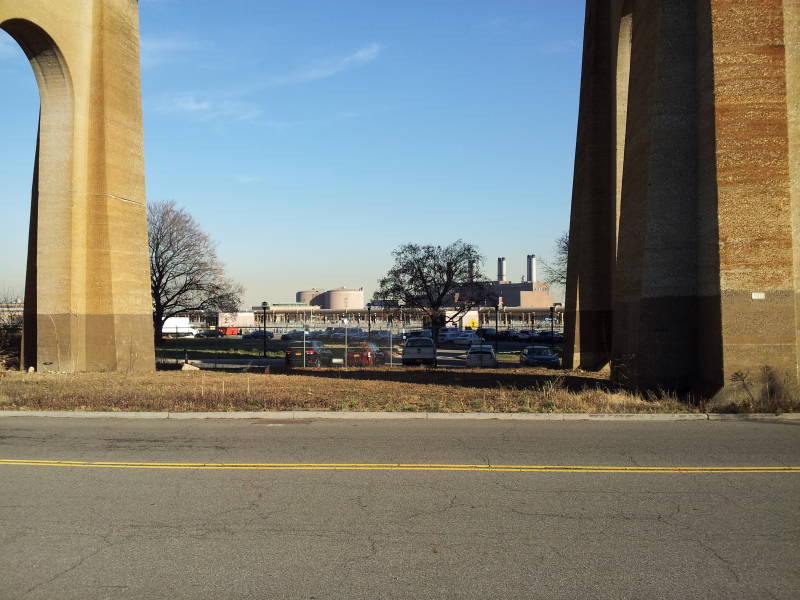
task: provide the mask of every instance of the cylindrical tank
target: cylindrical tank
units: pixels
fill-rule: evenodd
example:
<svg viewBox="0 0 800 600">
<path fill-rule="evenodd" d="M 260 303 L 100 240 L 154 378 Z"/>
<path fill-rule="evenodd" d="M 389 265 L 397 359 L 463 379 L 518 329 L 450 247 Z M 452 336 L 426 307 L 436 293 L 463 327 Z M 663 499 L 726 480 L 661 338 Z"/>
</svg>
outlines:
<svg viewBox="0 0 800 600">
<path fill-rule="evenodd" d="M 363 288 L 359 289 L 345 288 L 339 288 L 325 292 L 323 308 L 333 310 L 356 310 L 365 309 Z"/>
<path fill-rule="evenodd" d="M 536 283 L 538 281 L 537 264 L 537 260 L 536 255 L 527 255 L 527 276 L 528 282 Z"/>
<path fill-rule="evenodd" d="M 305 304 L 314 305 L 321 305 L 322 300 L 321 296 L 322 292 L 315 288 L 313 289 L 300 291 L 296 293 L 296 302 Z"/>
<path fill-rule="evenodd" d="M 498 281 L 507 281 L 507 262 L 505 257 L 498 257 L 498 264 L 497 273 Z"/>
</svg>

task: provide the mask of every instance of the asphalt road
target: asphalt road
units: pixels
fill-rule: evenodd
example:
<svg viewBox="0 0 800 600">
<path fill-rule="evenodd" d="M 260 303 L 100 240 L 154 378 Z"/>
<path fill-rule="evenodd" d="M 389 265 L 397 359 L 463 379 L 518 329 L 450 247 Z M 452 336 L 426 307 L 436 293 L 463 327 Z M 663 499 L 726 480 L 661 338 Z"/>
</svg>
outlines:
<svg viewBox="0 0 800 600">
<path fill-rule="evenodd" d="M 282 423 L 259 421 L 149 421 L 24 418 L 0 418 L 0 598 L 284 598 L 321 599 L 344 598 L 798 598 L 800 585 L 800 472 L 646 472 L 549 472 L 481 471 L 488 465 L 562 465 L 638 467 L 780 467 L 800 465 L 800 426 L 797 422 L 571 423 L 458 421 L 329 421 Z M 475 465 L 467 470 L 379 470 L 390 464 Z M 34 461 L 84 461 L 74 466 L 42 466 Z M 188 462 L 231 465 L 223 469 L 184 465 Z M 127 463 L 89 467 L 89 461 Z M 331 463 L 351 465 L 348 470 L 332 470 Z M 313 471 L 296 464 L 316 463 Z"/>
</svg>

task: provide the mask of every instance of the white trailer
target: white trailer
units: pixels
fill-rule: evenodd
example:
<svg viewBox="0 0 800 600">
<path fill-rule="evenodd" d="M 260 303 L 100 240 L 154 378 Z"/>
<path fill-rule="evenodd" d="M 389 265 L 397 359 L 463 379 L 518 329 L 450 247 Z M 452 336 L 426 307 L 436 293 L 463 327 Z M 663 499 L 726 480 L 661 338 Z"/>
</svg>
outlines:
<svg viewBox="0 0 800 600">
<path fill-rule="evenodd" d="M 190 325 L 189 317 L 168 317 L 162 327 L 162 335 L 166 337 L 194 337 L 199 331 Z"/>
</svg>

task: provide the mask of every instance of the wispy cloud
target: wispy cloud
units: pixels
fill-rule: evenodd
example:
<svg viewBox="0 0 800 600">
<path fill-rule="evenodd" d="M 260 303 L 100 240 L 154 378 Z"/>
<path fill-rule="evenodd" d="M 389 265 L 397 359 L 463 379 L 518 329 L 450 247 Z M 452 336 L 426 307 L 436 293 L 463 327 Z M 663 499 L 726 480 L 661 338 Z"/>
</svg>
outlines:
<svg viewBox="0 0 800 600">
<path fill-rule="evenodd" d="M 179 34 L 168 36 L 156 36 L 146 35 L 141 37 L 141 59 L 143 68 L 151 68 L 159 66 L 166 63 L 174 62 L 180 60 L 182 56 L 197 49 L 201 46 L 197 41 Z"/>
<path fill-rule="evenodd" d="M 292 127 L 296 124 L 266 118 L 260 106 L 254 103 L 233 98 L 217 97 L 189 92 L 167 94 L 147 103 L 147 109 L 155 114 L 166 115 L 172 115 L 224 128 L 229 125 L 246 123 L 252 125 L 275 130 L 284 130 Z"/>
<path fill-rule="evenodd" d="M 258 106 L 252 103 L 237 100 L 225 99 L 216 99 L 209 97 L 203 97 L 191 92 L 164 95 L 152 104 L 153 111 L 162 114 L 179 114 L 186 115 L 201 121 L 215 121 L 220 120 L 241 122 L 256 120 L 262 116 L 262 111 Z"/>
<path fill-rule="evenodd" d="M 383 47 L 377 43 L 371 43 L 361 48 L 349 55 L 331 60 L 322 61 L 286 75 L 273 77 L 269 82 L 274 85 L 289 85 L 306 83 L 326 79 L 353 68 L 359 67 L 375 61 L 381 54 Z"/>
<path fill-rule="evenodd" d="M 233 180 L 237 183 L 244 184 L 249 184 L 258 183 L 263 181 L 263 177 L 259 176 L 251 175 L 235 175 Z"/>
</svg>

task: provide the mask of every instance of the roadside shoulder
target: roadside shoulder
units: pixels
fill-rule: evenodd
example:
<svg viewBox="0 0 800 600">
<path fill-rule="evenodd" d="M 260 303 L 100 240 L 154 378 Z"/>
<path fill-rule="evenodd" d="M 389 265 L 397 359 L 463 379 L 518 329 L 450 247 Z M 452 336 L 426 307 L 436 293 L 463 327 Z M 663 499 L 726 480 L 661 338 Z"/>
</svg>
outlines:
<svg viewBox="0 0 800 600">
<path fill-rule="evenodd" d="M 146 419 L 207 420 L 212 419 L 243 420 L 310 420 L 426 420 L 452 421 L 475 420 L 535 421 L 595 421 L 602 422 L 625 421 L 790 421 L 800 420 L 800 413 L 757 413 L 735 414 L 700 413 L 656 413 L 648 414 L 626 413 L 443 413 L 417 412 L 359 412 L 337 411 L 280 411 L 196 412 L 130 412 L 6 410 L 0 412 L 0 418 L 40 417 L 53 418 L 115 419 Z"/>
</svg>

